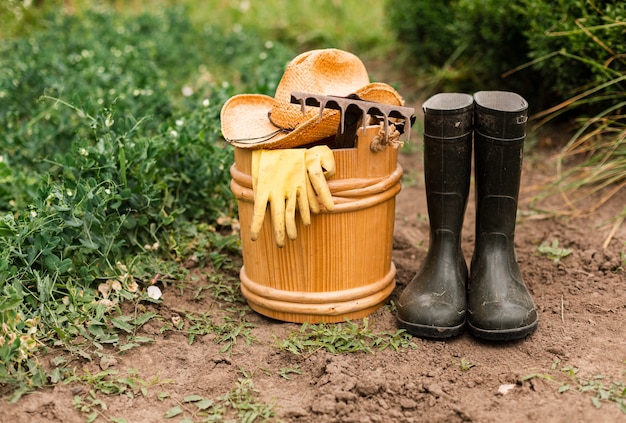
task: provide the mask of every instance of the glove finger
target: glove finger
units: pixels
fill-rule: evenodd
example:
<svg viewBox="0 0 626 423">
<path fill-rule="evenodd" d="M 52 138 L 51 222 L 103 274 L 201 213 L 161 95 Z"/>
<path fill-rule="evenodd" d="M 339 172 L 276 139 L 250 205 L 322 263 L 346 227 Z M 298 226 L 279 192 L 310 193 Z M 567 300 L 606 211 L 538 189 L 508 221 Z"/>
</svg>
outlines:
<svg viewBox="0 0 626 423">
<path fill-rule="evenodd" d="M 260 168 L 261 155 L 263 150 L 254 150 L 252 153 L 251 168 L 252 182 L 253 190 L 256 190 L 258 183 L 258 176 Z"/>
<path fill-rule="evenodd" d="M 298 206 L 301 219 L 304 225 L 307 226 L 311 224 L 311 214 L 310 216 L 311 211 L 309 203 L 309 191 L 308 187 L 303 187 L 298 191 L 297 198 Z"/>
<path fill-rule="evenodd" d="M 267 204 L 268 198 L 259 194 L 259 190 L 254 192 L 255 197 L 254 202 L 253 214 L 250 231 L 250 236 L 253 241 L 257 240 L 260 234 L 261 229 L 263 225 L 264 220 L 267 209 Z"/>
<path fill-rule="evenodd" d="M 312 213 L 316 214 L 320 212 L 320 207 L 318 199 L 314 189 L 313 188 L 309 179 L 307 177 L 306 182 L 306 192 L 309 204 L 309 208 Z"/>
<path fill-rule="evenodd" d="M 296 193 L 291 193 L 288 197 L 286 201 L 285 215 L 285 224 L 287 236 L 292 240 L 296 239 L 297 233 L 295 218 L 295 213 L 297 198 Z"/>
<path fill-rule="evenodd" d="M 326 178 L 333 176 L 336 172 L 336 165 L 334 157 L 332 151 L 327 145 L 321 145 L 310 148 L 308 152 L 308 164 L 312 164 L 313 161 L 321 167 Z"/>
<path fill-rule="evenodd" d="M 285 242 L 285 203 L 284 198 L 278 197 L 270 200 L 271 216 L 275 240 L 278 247 L 283 247 Z"/>
<path fill-rule="evenodd" d="M 309 177 L 311 184 L 318 196 L 322 205 L 328 210 L 334 210 L 334 205 L 331 193 L 325 178 L 322 173 L 320 168 L 319 172 L 309 173 Z"/>
<path fill-rule="evenodd" d="M 320 164 L 324 170 L 324 174 L 326 178 L 330 178 L 332 176 L 336 173 L 336 164 L 332 152 L 328 149 L 329 155 L 323 153 L 320 157 Z"/>
</svg>

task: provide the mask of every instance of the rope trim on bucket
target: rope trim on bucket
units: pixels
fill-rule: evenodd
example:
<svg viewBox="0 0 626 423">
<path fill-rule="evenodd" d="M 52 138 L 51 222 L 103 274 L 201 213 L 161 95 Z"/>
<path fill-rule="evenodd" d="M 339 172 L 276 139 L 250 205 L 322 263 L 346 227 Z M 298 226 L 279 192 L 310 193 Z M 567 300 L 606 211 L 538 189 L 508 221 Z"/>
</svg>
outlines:
<svg viewBox="0 0 626 423">
<path fill-rule="evenodd" d="M 389 272 L 375 283 L 368 285 L 332 292 L 301 292 L 287 291 L 266 286 L 252 281 L 246 273 L 244 265 L 242 268 L 240 274 L 242 292 L 251 305 L 257 305 L 273 311 L 300 314 L 308 314 L 333 316 L 356 312 L 376 306 L 386 299 L 391 293 L 395 287 L 396 268 L 392 261 Z"/>
<path fill-rule="evenodd" d="M 398 163 L 396 169 L 386 177 L 367 179 L 359 178 L 336 180 L 329 180 L 328 184 L 335 206 L 334 211 L 322 210 L 326 213 L 333 213 L 353 211 L 362 209 L 374 206 L 395 197 L 401 189 L 402 168 Z M 231 189 L 237 199 L 241 201 L 254 203 L 254 193 L 252 189 L 252 179 L 251 175 L 241 172 L 234 163 L 229 170 L 232 178 L 231 183 Z"/>
</svg>

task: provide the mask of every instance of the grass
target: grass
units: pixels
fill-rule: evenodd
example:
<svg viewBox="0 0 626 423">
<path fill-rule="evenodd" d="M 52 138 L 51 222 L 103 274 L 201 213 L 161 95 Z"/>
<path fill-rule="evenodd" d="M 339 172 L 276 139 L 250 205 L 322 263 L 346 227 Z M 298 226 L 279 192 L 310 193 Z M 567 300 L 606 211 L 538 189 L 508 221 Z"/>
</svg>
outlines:
<svg viewBox="0 0 626 423">
<path fill-rule="evenodd" d="M 625 63 L 623 51 L 615 50 L 609 43 L 602 39 L 602 30 L 610 27 L 626 25 L 624 19 L 587 29 L 582 21 L 577 21 L 579 29 L 575 31 L 586 35 L 610 54 L 610 59 L 602 63 L 563 51 L 554 52 L 543 58 L 536 60 L 549 60 L 557 56 L 563 56 L 578 62 L 594 70 L 599 77 L 588 85 L 580 88 L 577 94 L 553 107 L 538 113 L 532 117 L 540 126 L 567 113 L 576 115 L 578 109 L 594 111 L 590 116 L 584 112 L 577 115 L 578 129 L 571 137 L 557 158 L 557 176 L 555 180 L 542 195 L 538 196 L 538 200 L 549 195 L 560 195 L 566 209 L 554 210 L 560 214 L 575 216 L 593 213 L 626 188 L 626 96 L 626 76 L 622 70 Z M 612 224 L 604 243 L 606 248 L 626 217 L 626 207 L 614 216 Z M 560 33 L 553 36 L 565 36 L 569 33 Z"/>
<path fill-rule="evenodd" d="M 311 354 L 319 350 L 326 351 L 335 354 L 342 354 L 360 352 L 372 353 L 376 350 L 382 350 L 388 348 L 395 351 L 402 348 L 417 348 L 412 341 L 412 336 L 404 330 L 398 330 L 394 332 L 375 332 L 369 326 L 369 319 L 364 318 L 361 324 L 351 321 L 335 324 L 312 324 L 304 323 L 299 330 L 293 332 L 285 339 L 276 341 L 278 348 L 298 355 L 303 354 Z"/>
<path fill-rule="evenodd" d="M 241 369 L 242 375 L 233 389 L 214 400 L 198 395 L 187 395 L 175 406 L 169 409 L 164 415 L 164 419 L 170 419 L 183 417 L 183 422 L 202 422 L 235 421 L 230 419 L 236 418 L 236 421 L 246 422 L 267 421 L 277 415 L 273 407 L 258 400 L 258 391 L 255 389 L 251 374 Z"/>
</svg>

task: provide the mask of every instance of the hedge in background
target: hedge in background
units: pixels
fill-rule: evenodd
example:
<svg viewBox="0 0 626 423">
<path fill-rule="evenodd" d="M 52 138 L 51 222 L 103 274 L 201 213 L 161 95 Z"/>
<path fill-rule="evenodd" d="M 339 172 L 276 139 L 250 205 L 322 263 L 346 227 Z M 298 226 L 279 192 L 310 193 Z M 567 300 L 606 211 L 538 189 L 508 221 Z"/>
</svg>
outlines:
<svg viewBox="0 0 626 423">
<path fill-rule="evenodd" d="M 524 32 L 529 46 L 528 58 L 535 60 L 534 67 L 541 75 L 547 85 L 552 87 L 560 99 L 568 98 L 581 90 L 618 73 L 624 74 L 626 68 L 626 3 L 620 0 L 561 0 L 554 2 L 531 0 L 523 0 L 522 4 L 526 13 L 527 28 Z"/>
<path fill-rule="evenodd" d="M 510 89 L 520 92 L 533 104 L 535 112 L 567 98 L 581 88 L 607 75 L 607 67 L 623 73 L 626 38 L 624 28 L 625 4 L 618 0 L 559 0 L 555 2 L 542 0 L 516 0 L 505 2 L 494 0 L 453 0 L 442 2 L 387 0 L 389 24 L 398 39 L 411 54 L 414 65 L 422 67 L 441 67 L 449 64 L 454 70 L 455 79 L 446 81 L 448 88 L 471 91 L 482 89 Z M 446 63 L 457 49 L 461 50 L 460 56 L 451 63 Z"/>
</svg>

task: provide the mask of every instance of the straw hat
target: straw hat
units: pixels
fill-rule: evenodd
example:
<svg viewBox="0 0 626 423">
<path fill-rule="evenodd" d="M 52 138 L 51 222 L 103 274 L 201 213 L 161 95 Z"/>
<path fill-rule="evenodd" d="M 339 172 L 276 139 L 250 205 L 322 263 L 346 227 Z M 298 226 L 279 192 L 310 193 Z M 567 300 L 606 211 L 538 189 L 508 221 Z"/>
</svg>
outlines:
<svg viewBox="0 0 626 423">
<path fill-rule="evenodd" d="M 296 91 L 321 95 L 345 96 L 356 94 L 363 100 L 401 106 L 403 101 L 400 95 L 389 85 L 382 83 L 371 83 L 364 65 L 355 55 L 338 49 L 323 49 L 310 51 L 299 55 L 289 63 L 273 97 L 257 94 L 243 94 L 232 97 L 224 105 L 221 111 L 221 127 L 223 136 L 230 143 L 243 149 L 261 149 L 289 148 L 305 145 L 336 134 L 340 119 L 340 111 L 325 109 L 320 116 L 319 108 L 306 106 L 304 114 L 300 105 L 290 103 L 291 93 Z"/>
</svg>

